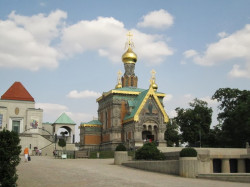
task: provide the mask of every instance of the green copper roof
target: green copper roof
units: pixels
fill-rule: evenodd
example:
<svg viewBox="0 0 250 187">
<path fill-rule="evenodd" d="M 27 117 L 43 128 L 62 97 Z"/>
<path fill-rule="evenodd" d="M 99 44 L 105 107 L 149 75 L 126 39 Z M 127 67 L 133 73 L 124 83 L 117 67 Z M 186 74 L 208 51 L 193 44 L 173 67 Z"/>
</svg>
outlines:
<svg viewBox="0 0 250 187">
<path fill-rule="evenodd" d="M 138 88 L 134 87 L 121 87 L 123 88 L 113 89 L 115 90 L 124 91 L 128 91 L 141 92 L 145 91 L 145 89 Z"/>
<path fill-rule="evenodd" d="M 76 124 L 73 120 L 64 113 L 62 114 L 61 115 L 54 123 L 55 124 Z"/>
<path fill-rule="evenodd" d="M 82 122 L 81 125 L 83 124 L 96 125 L 102 125 L 102 123 L 98 120 L 93 120 L 91 121 L 86 123 Z"/>
<path fill-rule="evenodd" d="M 147 94 L 149 90 L 146 90 L 144 91 L 137 96 L 134 101 L 134 108 L 131 113 L 130 115 L 126 115 L 124 119 L 125 120 L 132 118 L 136 113 L 139 107 Z"/>
</svg>

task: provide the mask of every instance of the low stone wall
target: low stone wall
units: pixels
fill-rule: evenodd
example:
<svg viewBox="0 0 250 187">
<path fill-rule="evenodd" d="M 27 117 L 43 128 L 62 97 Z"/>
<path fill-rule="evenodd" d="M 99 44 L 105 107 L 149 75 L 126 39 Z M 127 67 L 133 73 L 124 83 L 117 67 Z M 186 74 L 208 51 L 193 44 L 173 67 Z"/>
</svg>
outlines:
<svg viewBox="0 0 250 187">
<path fill-rule="evenodd" d="M 125 166 L 134 168 L 139 169 L 150 171 L 158 172 L 163 173 L 177 175 L 179 175 L 179 161 L 177 160 L 172 160 L 168 161 L 129 161 L 121 164 Z"/>
<path fill-rule="evenodd" d="M 211 174 L 198 174 L 197 178 L 209 179 L 216 180 L 228 181 L 235 182 L 241 182 L 250 183 L 250 173 L 215 173 Z"/>
</svg>

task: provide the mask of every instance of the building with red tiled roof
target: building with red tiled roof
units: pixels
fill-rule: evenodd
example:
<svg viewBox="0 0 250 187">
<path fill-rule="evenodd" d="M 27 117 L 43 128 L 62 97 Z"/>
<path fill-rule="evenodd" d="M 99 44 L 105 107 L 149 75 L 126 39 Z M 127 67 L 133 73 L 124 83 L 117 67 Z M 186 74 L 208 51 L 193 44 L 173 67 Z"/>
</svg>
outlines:
<svg viewBox="0 0 250 187">
<path fill-rule="evenodd" d="M 22 84 L 21 82 L 14 82 L 12 86 L 1 96 L 1 100 L 13 100 L 24 101 L 28 101 L 35 102 L 34 98 L 30 95 L 30 94 L 25 88 Z"/>
</svg>

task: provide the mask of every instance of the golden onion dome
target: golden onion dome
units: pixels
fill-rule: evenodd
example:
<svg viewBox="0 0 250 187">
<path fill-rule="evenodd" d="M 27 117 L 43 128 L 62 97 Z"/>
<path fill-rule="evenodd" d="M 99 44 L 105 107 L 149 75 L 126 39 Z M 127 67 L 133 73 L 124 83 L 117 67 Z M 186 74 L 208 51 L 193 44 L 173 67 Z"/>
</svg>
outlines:
<svg viewBox="0 0 250 187">
<path fill-rule="evenodd" d="M 118 89 L 118 88 L 122 88 L 122 84 L 119 82 L 116 86 L 115 88 Z"/>
<path fill-rule="evenodd" d="M 137 60 L 137 56 L 133 51 L 130 46 L 129 48 L 128 46 L 128 50 L 122 55 L 122 61 L 125 63 L 131 63 L 135 64 Z"/>
<path fill-rule="evenodd" d="M 158 87 L 159 86 L 155 83 L 155 79 L 151 79 L 150 82 L 150 87 L 152 87 L 155 92 L 157 91 Z"/>
<path fill-rule="evenodd" d="M 153 83 L 152 86 L 153 90 L 156 91 L 157 91 L 158 87 L 159 86 L 155 83 Z"/>
</svg>

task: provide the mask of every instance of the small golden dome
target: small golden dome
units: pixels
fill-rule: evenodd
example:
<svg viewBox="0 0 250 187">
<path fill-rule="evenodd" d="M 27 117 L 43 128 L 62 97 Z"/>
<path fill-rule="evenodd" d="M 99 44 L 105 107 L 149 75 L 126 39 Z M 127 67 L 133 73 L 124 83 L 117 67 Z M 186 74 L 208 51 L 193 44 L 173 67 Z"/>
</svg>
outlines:
<svg viewBox="0 0 250 187">
<path fill-rule="evenodd" d="M 119 82 L 116 86 L 115 88 L 118 89 L 118 88 L 122 88 L 122 84 Z"/>
<path fill-rule="evenodd" d="M 153 83 L 152 86 L 153 90 L 156 92 L 158 88 L 158 85 L 155 83 Z"/>
<path fill-rule="evenodd" d="M 135 64 L 137 60 L 137 55 L 132 51 L 131 47 L 128 47 L 128 50 L 124 53 L 122 57 L 122 61 L 125 63 L 134 63 Z"/>
</svg>

